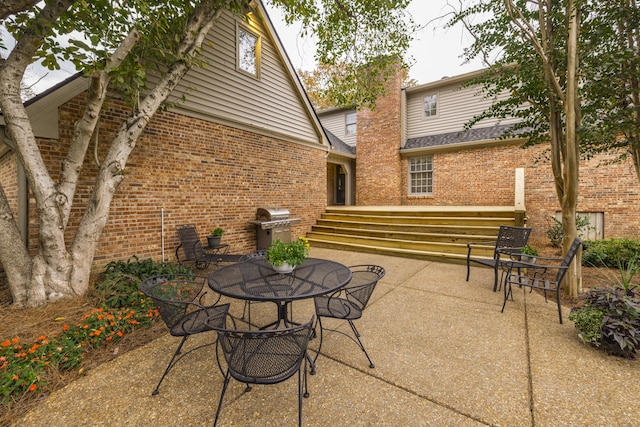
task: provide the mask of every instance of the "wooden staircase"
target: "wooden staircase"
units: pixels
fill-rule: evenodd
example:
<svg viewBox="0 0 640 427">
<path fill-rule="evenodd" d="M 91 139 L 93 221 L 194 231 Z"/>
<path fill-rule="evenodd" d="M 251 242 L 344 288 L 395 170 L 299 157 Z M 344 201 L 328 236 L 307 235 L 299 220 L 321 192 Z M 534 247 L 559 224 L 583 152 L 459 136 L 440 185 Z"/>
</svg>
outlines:
<svg viewBox="0 0 640 427">
<path fill-rule="evenodd" d="M 306 236 L 312 246 L 383 254 L 434 260 L 442 262 L 465 263 L 467 254 L 467 242 L 494 241 L 500 225 L 519 225 L 517 218 L 525 218 L 522 212 L 517 213 L 513 207 L 446 207 L 402 206 L 370 207 L 341 206 L 329 207 Z M 492 257 L 494 249 L 490 246 L 484 254 L 474 248 L 474 256 L 478 255 Z"/>
</svg>

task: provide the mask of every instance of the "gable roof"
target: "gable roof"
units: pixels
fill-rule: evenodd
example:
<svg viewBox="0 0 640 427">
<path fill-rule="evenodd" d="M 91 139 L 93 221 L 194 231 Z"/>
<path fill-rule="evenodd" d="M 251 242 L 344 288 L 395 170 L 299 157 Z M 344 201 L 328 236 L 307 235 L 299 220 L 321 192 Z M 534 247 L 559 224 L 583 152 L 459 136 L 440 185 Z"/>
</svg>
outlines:
<svg viewBox="0 0 640 427">
<path fill-rule="evenodd" d="M 351 146 L 347 144 L 340 139 L 327 129 L 325 127 L 324 130 L 333 149 L 335 154 L 345 154 L 355 156 L 356 152 L 356 147 Z"/>
</svg>

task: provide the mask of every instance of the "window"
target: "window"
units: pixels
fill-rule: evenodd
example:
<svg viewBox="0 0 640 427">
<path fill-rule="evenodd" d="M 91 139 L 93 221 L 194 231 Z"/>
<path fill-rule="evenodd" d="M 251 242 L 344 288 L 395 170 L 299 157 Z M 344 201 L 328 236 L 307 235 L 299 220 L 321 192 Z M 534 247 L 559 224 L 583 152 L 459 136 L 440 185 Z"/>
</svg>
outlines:
<svg viewBox="0 0 640 427">
<path fill-rule="evenodd" d="M 239 26 L 238 29 L 237 64 L 238 69 L 259 78 L 260 39 L 260 37 Z"/>
<path fill-rule="evenodd" d="M 424 97 L 424 107 L 425 117 L 429 117 L 436 116 L 437 112 L 437 95 L 433 94 L 434 95 L 429 95 Z"/>
<path fill-rule="evenodd" d="M 351 112 L 353 113 L 347 113 L 345 116 L 345 134 L 347 135 L 351 135 L 356 133 L 356 112 Z"/>
<path fill-rule="evenodd" d="M 409 189 L 411 195 L 428 195 L 433 194 L 433 157 L 429 156 L 425 156 L 423 157 L 417 157 L 409 159 Z"/>
</svg>

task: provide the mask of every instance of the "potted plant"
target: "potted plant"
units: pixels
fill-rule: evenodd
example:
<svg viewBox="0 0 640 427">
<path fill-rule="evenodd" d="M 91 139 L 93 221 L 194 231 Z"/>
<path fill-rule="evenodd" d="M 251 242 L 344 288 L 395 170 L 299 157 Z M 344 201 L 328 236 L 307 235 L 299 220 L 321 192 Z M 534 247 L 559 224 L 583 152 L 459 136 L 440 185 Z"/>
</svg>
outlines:
<svg viewBox="0 0 640 427">
<path fill-rule="evenodd" d="M 279 239 L 275 239 L 271 244 L 266 253 L 266 260 L 272 265 L 276 271 L 283 273 L 289 273 L 297 266 L 301 264 L 308 258 L 310 245 L 307 239 L 303 237 L 301 237 L 291 242 L 283 242 Z"/>
<path fill-rule="evenodd" d="M 217 227 L 211 230 L 211 235 L 207 236 L 208 244 L 209 247 L 216 247 L 220 245 L 221 238 L 224 232 L 223 228 Z"/>
<path fill-rule="evenodd" d="M 520 251 L 521 255 L 521 261 L 531 263 L 535 263 L 536 261 L 536 257 L 540 255 L 539 254 L 538 250 L 534 248 L 529 245 L 525 245 Z"/>
</svg>

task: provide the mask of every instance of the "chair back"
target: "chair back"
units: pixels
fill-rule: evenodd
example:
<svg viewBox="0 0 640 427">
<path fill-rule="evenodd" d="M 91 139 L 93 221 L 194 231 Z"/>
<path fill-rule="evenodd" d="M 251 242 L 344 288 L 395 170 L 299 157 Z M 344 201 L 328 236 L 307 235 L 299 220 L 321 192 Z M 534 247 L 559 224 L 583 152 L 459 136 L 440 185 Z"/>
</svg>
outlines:
<svg viewBox="0 0 640 427">
<path fill-rule="evenodd" d="M 218 346 L 224 356 L 230 375 L 240 382 L 256 384 L 273 384 L 284 381 L 296 373 L 300 368 L 302 362 L 305 358 L 309 340 L 312 333 L 313 316 L 310 321 L 302 325 L 284 329 L 268 330 L 234 330 L 214 328 L 218 334 Z"/>
<path fill-rule="evenodd" d="M 188 224 L 178 225 L 176 229 L 182 249 L 185 256 L 185 260 L 190 261 L 199 259 L 205 252 L 195 226 Z"/>
<path fill-rule="evenodd" d="M 242 255 L 239 259 L 239 262 L 245 261 L 253 259 L 258 259 L 265 258 L 266 256 L 267 250 L 265 249 L 264 249 L 254 252 Z"/>
<path fill-rule="evenodd" d="M 364 310 L 378 282 L 385 274 L 385 270 L 383 267 L 375 265 L 357 265 L 348 267 L 352 270 L 352 280 L 343 288 L 349 301 L 357 306 L 360 310 Z"/>
<path fill-rule="evenodd" d="M 170 330 L 187 315 L 188 308 L 193 305 L 197 298 L 201 298 L 206 278 L 192 275 L 164 275 L 150 278 L 141 282 L 140 289 L 144 294 L 152 299 L 161 317 Z"/>
<path fill-rule="evenodd" d="M 558 272 L 556 277 L 556 281 L 559 289 L 560 284 L 578 250 L 582 244 L 581 239 L 575 238 L 573 242 L 563 260 L 560 267 L 568 267 L 566 268 L 562 268 L 558 269 Z"/>
<path fill-rule="evenodd" d="M 531 232 L 531 228 L 511 226 L 500 226 L 496 242 L 496 246 L 494 250 L 494 260 L 499 256 L 499 252 L 506 253 L 511 249 L 516 252 L 527 244 L 529 236 Z"/>
</svg>

